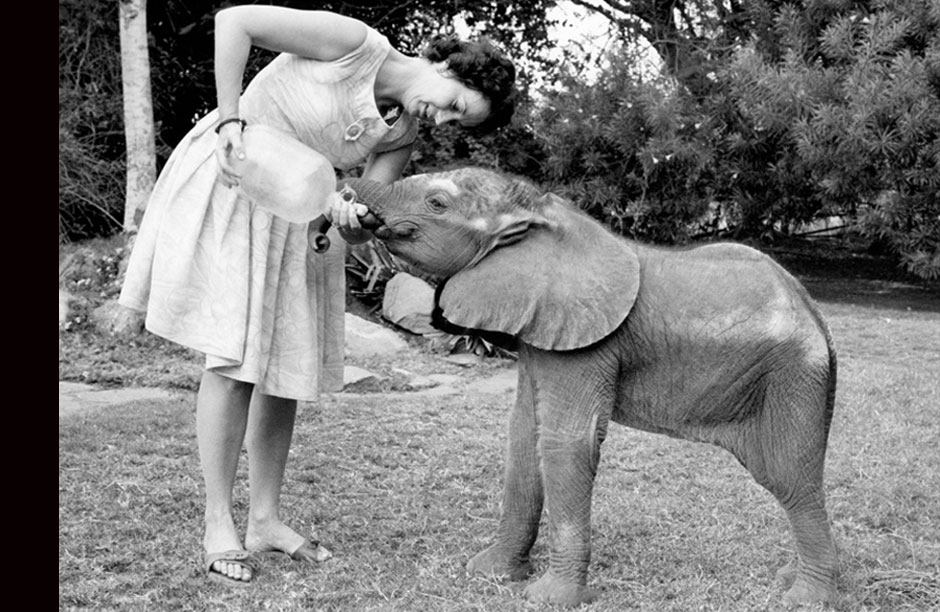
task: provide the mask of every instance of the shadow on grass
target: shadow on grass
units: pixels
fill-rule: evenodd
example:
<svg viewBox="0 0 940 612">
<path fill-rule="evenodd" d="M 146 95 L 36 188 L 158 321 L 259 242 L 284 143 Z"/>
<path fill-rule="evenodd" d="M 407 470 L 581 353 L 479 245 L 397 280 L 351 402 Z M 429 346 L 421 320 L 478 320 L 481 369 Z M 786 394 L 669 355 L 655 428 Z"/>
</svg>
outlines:
<svg viewBox="0 0 940 612">
<path fill-rule="evenodd" d="M 871 255 L 862 251 L 833 245 L 807 244 L 803 242 L 783 247 L 762 249 L 784 267 L 800 279 L 814 299 L 820 302 L 849 304 L 862 307 L 940 313 L 940 282 L 926 282 L 907 273 L 890 258 Z"/>
</svg>

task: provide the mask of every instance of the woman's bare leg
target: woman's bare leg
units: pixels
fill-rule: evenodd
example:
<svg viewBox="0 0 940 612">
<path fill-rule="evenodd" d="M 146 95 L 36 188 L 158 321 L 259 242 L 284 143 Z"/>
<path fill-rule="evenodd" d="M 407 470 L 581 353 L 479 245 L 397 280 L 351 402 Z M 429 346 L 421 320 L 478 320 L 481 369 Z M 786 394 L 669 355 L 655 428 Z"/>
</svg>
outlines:
<svg viewBox="0 0 940 612">
<path fill-rule="evenodd" d="M 198 446 L 206 493 L 204 546 L 207 553 L 213 553 L 243 549 L 232 515 L 232 496 L 238 461 L 245 436 L 252 385 L 230 379 L 207 370 L 203 376 L 197 398 L 196 425 Z M 218 561 L 213 566 L 214 570 L 235 579 L 247 581 L 251 579 L 251 571 L 238 564 Z"/>
<path fill-rule="evenodd" d="M 249 467 L 250 505 L 246 545 L 251 550 L 279 550 L 291 553 L 301 546 L 305 538 L 282 522 L 279 514 L 281 490 L 296 417 L 297 401 L 257 393 L 253 395 L 248 422 L 247 443 Z"/>
</svg>

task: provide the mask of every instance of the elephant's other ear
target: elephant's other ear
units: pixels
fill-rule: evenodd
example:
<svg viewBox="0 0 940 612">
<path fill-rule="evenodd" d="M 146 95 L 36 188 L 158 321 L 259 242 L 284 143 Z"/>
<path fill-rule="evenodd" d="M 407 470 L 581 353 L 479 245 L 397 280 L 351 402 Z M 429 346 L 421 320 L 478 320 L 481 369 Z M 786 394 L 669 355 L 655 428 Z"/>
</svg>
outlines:
<svg viewBox="0 0 940 612">
<path fill-rule="evenodd" d="M 593 344 L 613 332 L 627 317 L 636 298 L 639 286 L 639 262 L 630 244 L 612 234 L 601 225 L 556 196 L 550 194 L 543 197 L 541 212 L 547 222 L 530 224 L 522 235 L 497 247 L 477 263 L 450 278 L 438 295 L 439 312 L 449 323 L 464 328 L 511 334 L 526 343 L 545 350 L 572 350 Z"/>
</svg>

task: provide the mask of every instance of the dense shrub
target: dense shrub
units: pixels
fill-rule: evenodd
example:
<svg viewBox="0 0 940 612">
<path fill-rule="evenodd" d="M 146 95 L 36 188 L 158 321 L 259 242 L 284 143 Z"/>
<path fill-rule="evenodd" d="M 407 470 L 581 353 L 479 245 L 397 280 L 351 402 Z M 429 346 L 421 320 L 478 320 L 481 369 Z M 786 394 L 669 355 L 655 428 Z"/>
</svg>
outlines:
<svg viewBox="0 0 940 612">
<path fill-rule="evenodd" d="M 574 76 L 561 78 L 557 88 L 547 92 L 533 120 L 534 128 L 545 148 L 544 180 L 555 187 L 558 192 L 576 202 L 590 214 L 622 234 L 658 242 L 683 243 L 715 222 L 708 205 L 716 196 L 716 165 L 712 146 L 713 122 L 678 92 L 666 79 L 646 81 L 632 69 L 636 64 L 627 52 L 622 51 L 613 55 L 608 67 L 592 85 Z"/>
<path fill-rule="evenodd" d="M 774 149 L 778 160 L 786 165 L 781 175 L 792 178 L 787 195 L 804 194 L 783 204 L 792 219 L 821 210 L 845 214 L 862 234 L 887 245 L 910 271 L 924 278 L 940 278 L 940 4 L 919 0 L 897 2 L 840 6 L 809 1 L 810 10 L 786 6 L 776 12 L 777 53 L 760 53 L 754 46 L 740 49 L 724 74 L 743 125 L 780 139 Z"/>
<path fill-rule="evenodd" d="M 548 93 L 536 119 L 536 129 L 547 151 L 546 177 L 596 217 L 621 233 L 663 242 L 681 242 L 726 230 L 738 238 L 768 238 L 791 232 L 819 216 L 843 215 L 854 234 L 890 251 L 907 270 L 925 279 L 940 278 L 940 4 L 926 1 L 835 3 L 823 0 L 792 3 L 756 2 L 740 12 L 732 25 L 713 15 L 697 23 L 698 32 L 728 33 L 730 43 L 721 47 L 679 27 L 672 31 L 676 43 L 695 49 L 688 64 L 669 69 L 669 78 L 650 80 L 633 70 L 634 58 L 623 50 L 614 52 L 594 84 L 572 77 L 562 79 L 562 88 Z M 637 7 L 635 17 L 652 18 Z M 628 30 L 636 21 L 621 22 Z"/>
</svg>

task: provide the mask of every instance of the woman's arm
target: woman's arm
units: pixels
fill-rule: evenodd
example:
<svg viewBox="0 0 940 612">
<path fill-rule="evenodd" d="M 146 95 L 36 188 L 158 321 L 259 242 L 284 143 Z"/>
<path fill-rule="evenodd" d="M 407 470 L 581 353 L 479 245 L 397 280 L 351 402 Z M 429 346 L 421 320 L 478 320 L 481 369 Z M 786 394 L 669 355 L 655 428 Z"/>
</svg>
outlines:
<svg viewBox="0 0 940 612">
<path fill-rule="evenodd" d="M 368 160 L 363 172 L 362 178 L 375 181 L 387 185 L 399 179 L 411 157 L 414 147 L 413 143 L 403 147 L 382 153 L 373 154 Z"/>
<path fill-rule="evenodd" d="M 272 6 L 246 5 L 226 8 L 215 15 L 215 52 L 214 63 L 220 119 L 237 116 L 244 73 L 251 47 L 256 46 L 279 52 L 284 52 L 327 61 L 337 59 L 357 48 L 365 39 L 367 28 L 362 22 L 330 12 L 301 10 Z"/>
<path fill-rule="evenodd" d="M 215 46 L 214 65 L 219 116 L 221 121 L 238 117 L 245 68 L 252 46 L 328 61 L 339 58 L 358 48 L 365 39 L 367 28 L 362 22 L 330 12 L 289 9 L 284 7 L 246 5 L 226 8 L 215 15 Z M 229 186 L 237 185 L 239 174 L 231 162 L 231 158 L 244 159 L 240 125 L 233 121 L 220 126 L 217 153 L 223 183 Z"/>
</svg>

